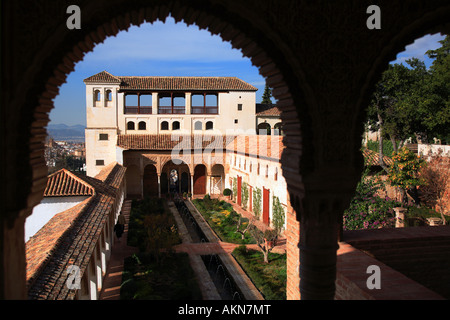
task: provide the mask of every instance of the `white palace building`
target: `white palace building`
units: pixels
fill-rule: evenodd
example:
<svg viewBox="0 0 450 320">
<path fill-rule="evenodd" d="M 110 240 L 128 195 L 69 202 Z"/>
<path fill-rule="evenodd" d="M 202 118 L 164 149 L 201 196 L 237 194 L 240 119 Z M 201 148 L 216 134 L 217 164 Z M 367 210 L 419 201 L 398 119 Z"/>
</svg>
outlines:
<svg viewBox="0 0 450 320">
<path fill-rule="evenodd" d="M 86 87 L 86 111 L 87 115 L 86 142 L 86 161 L 87 175 L 94 177 L 106 166 L 114 162 L 126 167 L 126 196 L 130 198 L 141 198 L 147 196 L 163 196 L 171 192 L 190 193 L 194 195 L 219 194 L 226 188 L 237 191 L 235 199 L 241 205 L 242 187 L 249 188 L 249 197 L 245 204 L 247 210 L 252 211 L 253 190 L 260 190 L 262 201 L 262 220 L 270 226 L 273 196 L 277 197 L 285 208 L 288 204 L 286 184 L 281 171 L 280 157 L 283 150 L 280 113 L 275 105 L 256 104 L 256 88 L 235 77 L 183 77 L 117 76 L 103 71 L 84 80 Z"/>
</svg>

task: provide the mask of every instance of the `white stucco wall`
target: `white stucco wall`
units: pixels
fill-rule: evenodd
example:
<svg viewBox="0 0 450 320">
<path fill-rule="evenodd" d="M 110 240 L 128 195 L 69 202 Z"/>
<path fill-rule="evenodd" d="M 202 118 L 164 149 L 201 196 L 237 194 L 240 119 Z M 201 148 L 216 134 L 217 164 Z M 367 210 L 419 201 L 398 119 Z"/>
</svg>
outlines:
<svg viewBox="0 0 450 320">
<path fill-rule="evenodd" d="M 54 216 L 58 213 L 62 212 L 71 208 L 83 201 L 88 197 L 86 196 L 75 196 L 71 197 L 44 197 L 40 204 L 34 207 L 31 215 L 26 219 L 25 228 L 25 242 L 38 231 Z"/>
</svg>

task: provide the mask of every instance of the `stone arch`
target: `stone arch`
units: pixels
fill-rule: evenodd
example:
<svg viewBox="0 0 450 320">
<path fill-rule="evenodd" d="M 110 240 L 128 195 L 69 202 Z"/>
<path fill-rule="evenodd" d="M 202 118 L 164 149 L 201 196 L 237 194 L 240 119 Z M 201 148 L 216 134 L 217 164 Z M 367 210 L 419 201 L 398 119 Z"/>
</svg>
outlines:
<svg viewBox="0 0 450 320">
<path fill-rule="evenodd" d="M 188 181 L 187 187 L 189 192 L 190 169 L 188 165 L 184 161 L 180 160 L 176 160 L 168 159 L 161 167 L 161 194 L 172 193 L 182 193 L 186 187 L 185 180 L 182 179 L 187 177 L 182 175 L 186 172 Z M 171 173 L 175 173 L 176 179 L 171 175 Z"/>
<path fill-rule="evenodd" d="M 201 194 L 205 194 L 207 190 L 206 189 L 207 170 L 205 165 L 203 164 L 199 164 L 194 167 L 193 183 L 193 193 L 194 195 Z"/>
<path fill-rule="evenodd" d="M 23 277 L 24 245 L 16 241 L 15 232 L 20 234 L 25 218 L 41 200 L 46 181 L 46 169 L 42 154 L 49 112 L 53 107 L 53 100 L 58 93 L 58 89 L 83 55 L 105 39 L 130 26 L 166 18 L 170 12 L 178 22 L 183 19 L 187 24 L 197 23 L 202 29 L 206 28 L 242 50 L 260 70 L 271 88 L 281 110 L 286 132 L 286 148 L 282 156 L 282 163 L 290 173 L 286 178 L 291 202 L 301 221 L 303 236 L 308 232 L 308 219 L 320 216 L 326 218 L 315 225 L 335 227 L 336 217 L 327 214 L 346 207 L 361 172 L 363 160 L 359 148 L 365 115 L 363 107 L 368 101 L 373 86 L 396 53 L 414 39 L 428 33 L 437 31 L 445 25 L 449 34 L 450 6 L 445 2 L 418 1 L 413 4 L 385 3 L 383 9 L 383 32 L 368 32 L 353 24 L 366 20 L 364 4 L 345 3 L 308 5 L 294 2 L 285 8 L 264 0 L 257 6 L 240 2 L 223 3 L 195 0 L 185 3 L 155 0 L 144 8 L 140 2 L 117 1 L 112 5 L 106 1 L 90 2 L 83 6 L 83 12 L 90 13 L 83 16 L 83 29 L 75 31 L 67 29 L 64 14 L 54 16 L 54 12 L 66 12 L 66 3 L 19 4 L 12 2 L 5 4 L 5 12 L 11 13 L 4 24 L 14 33 L 5 37 L 6 44 L 20 43 L 20 53 L 12 45 L 5 54 L 5 61 L 10 62 L 5 73 L 12 76 L 2 89 L 2 99 L 7 107 L 4 130 L 7 134 L 7 145 L 16 146 L 4 155 L 9 165 L 5 180 L 8 186 L 6 212 L 2 216 L 6 246 L 19 243 L 17 250 L 2 250 L 2 258 L 7 264 L 1 280 L 4 287 L 19 288 L 1 296 L 23 298 L 25 287 Z M 330 298 L 330 290 L 309 290 L 312 282 L 304 281 L 304 298 Z M 339 173 L 322 185 L 324 164 Z M 340 150 L 324 147 L 330 137 L 345 143 Z M 346 173 L 348 184 L 334 195 L 331 191 Z M 331 106 L 351 121 L 340 130 L 341 118 L 333 116 Z M 321 247 L 319 241 L 313 245 L 304 243 L 306 237 L 299 240 L 302 246 L 314 251 L 315 246 Z M 348 82 L 335 77 L 339 69 L 347 71 Z M 309 35 L 321 40 L 310 46 L 303 46 Z M 26 34 L 32 41 L 16 41 L 16 34 Z M 30 17 L 27 24 L 18 25 L 22 14 Z M 333 259 L 332 249 L 327 249 L 324 260 Z M 308 66 L 302 69 L 299 57 L 308 62 Z M 38 19 L 35 11 L 38 7 L 43 16 Z M 103 5 L 110 10 L 98 10 Z M 345 52 L 346 47 L 353 53 Z M 7 253 L 18 252 L 11 256 Z"/>
<path fill-rule="evenodd" d="M 157 170 L 156 166 L 152 164 L 149 164 L 145 166 L 143 176 L 143 194 L 144 196 L 157 197 L 158 195 L 158 177 Z"/>
<path fill-rule="evenodd" d="M 282 122 L 279 122 L 275 124 L 273 128 L 273 134 L 276 135 L 283 135 Z"/>
<path fill-rule="evenodd" d="M 225 184 L 225 170 L 223 165 L 221 164 L 214 164 L 211 169 L 211 175 L 210 190 L 209 194 L 222 194 Z"/>
<path fill-rule="evenodd" d="M 260 135 L 270 135 L 271 133 L 271 128 L 270 124 L 263 122 L 265 123 L 260 123 L 257 127 L 257 134 Z"/>
<path fill-rule="evenodd" d="M 126 176 L 127 196 L 131 198 L 140 198 L 141 196 L 142 191 L 141 182 L 141 176 L 139 167 L 136 165 L 129 165 L 128 167 L 127 165 Z"/>
</svg>

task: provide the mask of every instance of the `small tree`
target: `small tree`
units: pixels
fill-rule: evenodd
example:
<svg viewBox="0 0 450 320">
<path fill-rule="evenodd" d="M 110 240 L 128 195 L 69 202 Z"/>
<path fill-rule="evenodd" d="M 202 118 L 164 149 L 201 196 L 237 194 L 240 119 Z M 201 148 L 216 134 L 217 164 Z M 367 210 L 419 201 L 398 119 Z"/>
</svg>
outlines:
<svg viewBox="0 0 450 320">
<path fill-rule="evenodd" d="M 254 238 L 264 257 L 264 263 L 269 263 L 269 254 L 276 245 L 277 243 L 278 236 L 275 230 L 268 229 L 263 232 L 256 227 L 253 223 L 249 223 L 249 227 L 248 230 L 252 236 Z"/>
<path fill-rule="evenodd" d="M 236 232 L 241 234 L 243 241 L 245 238 L 245 233 L 250 230 L 249 229 L 251 224 L 250 224 L 247 219 L 243 219 L 242 217 L 239 217 L 237 224 L 237 228 Z M 245 225 L 246 223 L 246 225 L 245 229 L 241 229 L 241 226 Z M 247 221 L 243 221 L 246 220 L 247 220 Z"/>
<path fill-rule="evenodd" d="M 261 212 L 262 193 L 261 189 L 259 188 L 255 188 L 253 191 L 253 211 L 255 215 L 256 218 L 259 219 Z"/>
<path fill-rule="evenodd" d="M 396 153 L 394 152 L 393 160 L 393 164 L 389 167 L 388 180 L 391 185 L 400 189 L 401 193 L 401 202 L 406 205 L 407 201 L 407 196 L 406 198 L 407 191 L 420 185 L 423 184 L 423 180 L 419 176 L 419 172 L 425 164 L 424 160 L 420 159 L 420 156 L 416 156 L 412 151 L 405 147 L 403 147 Z"/>
<path fill-rule="evenodd" d="M 264 259 L 264 263 L 269 263 L 269 254 L 276 245 L 278 236 L 277 231 L 268 229 L 263 232 L 256 227 L 252 220 L 248 225 L 248 230 L 257 243 L 257 245 L 261 250 L 263 254 Z"/>
</svg>

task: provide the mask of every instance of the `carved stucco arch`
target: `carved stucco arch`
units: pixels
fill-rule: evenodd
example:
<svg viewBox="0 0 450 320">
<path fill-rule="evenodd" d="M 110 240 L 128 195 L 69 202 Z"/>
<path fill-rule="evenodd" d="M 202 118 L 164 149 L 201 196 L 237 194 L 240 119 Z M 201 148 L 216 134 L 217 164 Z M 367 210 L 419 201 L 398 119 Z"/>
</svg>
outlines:
<svg viewBox="0 0 450 320">
<path fill-rule="evenodd" d="M 41 81 L 46 78 L 45 89 L 38 94 L 39 99 L 30 99 L 29 104 L 35 102 L 37 106 L 34 113 L 34 118 L 40 120 L 31 125 L 37 129 L 31 135 L 31 140 L 37 144 L 43 144 L 45 137 L 42 127 L 47 124 L 49 111 L 54 107 L 52 101 L 58 94 L 59 86 L 64 83 L 68 74 L 73 71 L 75 64 L 83 59 L 84 54 L 92 50 L 96 44 L 101 42 L 109 36 L 115 36 L 118 32 L 126 30 L 132 25 L 139 25 L 144 22 L 153 22 L 158 19 L 164 21 L 170 13 L 178 23 L 183 19 L 189 25 L 194 23 L 202 29 L 208 29 L 211 33 L 220 35 L 224 40 L 230 41 L 233 47 L 241 49 L 243 53 L 251 59 L 253 64 L 260 68 L 262 74 L 274 89 L 273 96 L 277 98 L 281 109 L 291 113 L 296 113 L 288 87 L 280 70 L 274 62 L 275 58 L 264 51 L 256 41 L 256 34 L 259 39 L 264 32 L 257 31 L 254 27 L 250 28 L 248 18 L 243 19 L 237 13 L 228 11 L 226 6 L 216 4 L 211 7 L 205 6 L 201 8 L 194 2 L 181 6 L 177 6 L 178 1 L 168 1 L 160 6 L 156 0 L 154 7 L 143 7 L 120 4 L 114 10 L 102 10 L 102 16 L 91 20 L 89 18 L 89 12 L 99 12 L 94 9 L 95 5 L 88 3 L 82 8 L 83 18 L 83 29 L 69 33 L 61 47 L 66 48 L 73 46 L 72 50 L 57 50 L 50 53 L 49 63 L 36 76 Z M 46 182 L 45 163 L 36 159 L 30 167 L 34 180 L 27 202 L 32 206 L 37 204 L 41 199 L 41 195 Z M 296 125 L 292 123 L 288 132 L 299 140 L 300 133 L 299 129 L 292 129 Z M 287 57 L 295 55 L 278 52 L 277 56 L 282 58 L 284 65 Z M 268 39 L 263 39 L 272 49 L 276 46 Z M 65 34 L 65 25 L 59 27 L 58 31 Z M 267 34 L 271 28 L 266 25 Z M 245 32 L 239 30 L 240 24 Z M 88 12 L 88 17 L 84 16 L 84 12 Z M 47 51 L 45 45 L 41 51 Z M 37 149 L 43 147 L 35 145 Z M 229 16 L 223 13 L 228 12 Z M 111 8 L 115 6 L 107 6 Z"/>
</svg>

